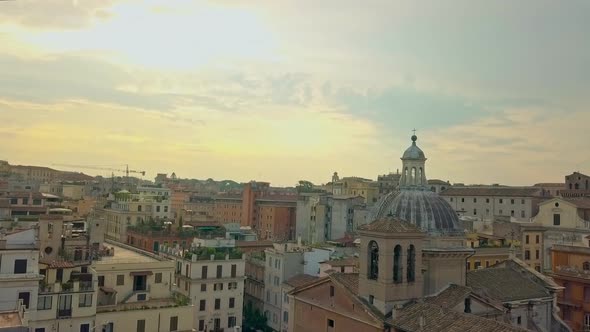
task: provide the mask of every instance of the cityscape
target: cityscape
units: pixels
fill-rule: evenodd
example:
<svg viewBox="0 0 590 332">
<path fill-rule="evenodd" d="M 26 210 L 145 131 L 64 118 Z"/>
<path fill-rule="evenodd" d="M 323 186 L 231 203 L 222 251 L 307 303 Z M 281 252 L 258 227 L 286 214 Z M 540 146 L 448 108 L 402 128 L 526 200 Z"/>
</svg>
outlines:
<svg viewBox="0 0 590 332">
<path fill-rule="evenodd" d="M 475 2 L 459 0 L 445 2 L 296 0 L 262 1 L 188 0 L 0 0 L 0 332 L 556 332 L 590 332 L 590 143 L 588 94 L 590 85 L 590 4 L 582 0 L 560 3 L 541 0 Z"/>
</svg>

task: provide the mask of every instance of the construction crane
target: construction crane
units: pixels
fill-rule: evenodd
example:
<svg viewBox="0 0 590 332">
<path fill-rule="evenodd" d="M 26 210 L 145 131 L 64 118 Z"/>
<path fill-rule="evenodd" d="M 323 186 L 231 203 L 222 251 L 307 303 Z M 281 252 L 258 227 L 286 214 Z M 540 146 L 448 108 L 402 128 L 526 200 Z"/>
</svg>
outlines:
<svg viewBox="0 0 590 332">
<path fill-rule="evenodd" d="M 89 169 L 102 170 L 114 172 L 118 172 L 125 173 L 127 178 L 128 178 L 130 173 L 133 173 L 140 174 L 145 177 L 146 172 L 144 171 L 130 170 L 128 164 L 120 166 L 125 166 L 125 169 L 120 169 L 105 167 L 100 166 L 102 165 L 81 165 L 59 164 L 52 164 L 52 166 L 75 168 Z M 120 165 L 115 165 L 118 166 Z"/>
</svg>

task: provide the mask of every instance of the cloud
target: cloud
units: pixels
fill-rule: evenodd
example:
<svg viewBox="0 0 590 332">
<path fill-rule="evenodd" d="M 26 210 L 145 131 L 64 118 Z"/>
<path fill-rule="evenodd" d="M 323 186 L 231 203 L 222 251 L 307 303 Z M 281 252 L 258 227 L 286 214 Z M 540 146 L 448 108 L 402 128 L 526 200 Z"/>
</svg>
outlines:
<svg viewBox="0 0 590 332">
<path fill-rule="evenodd" d="M 25 0 L 19 0 L 17 1 L 8 1 L 0 3 L 0 21 L 5 24 L 12 23 L 34 29 L 77 29 L 85 27 L 96 21 L 104 20 L 110 18 L 112 14 L 110 8 L 117 2 L 122 1 L 110 0 L 85 0 L 81 1 L 71 0 L 45 0 L 41 1 Z"/>
</svg>

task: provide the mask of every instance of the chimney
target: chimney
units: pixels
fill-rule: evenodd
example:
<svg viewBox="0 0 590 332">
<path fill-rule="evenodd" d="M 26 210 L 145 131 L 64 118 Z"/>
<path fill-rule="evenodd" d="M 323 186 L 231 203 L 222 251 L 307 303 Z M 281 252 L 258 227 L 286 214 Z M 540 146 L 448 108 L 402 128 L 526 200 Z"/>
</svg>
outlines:
<svg viewBox="0 0 590 332">
<path fill-rule="evenodd" d="M 423 330 L 426 324 L 425 319 L 425 318 L 422 314 L 419 318 L 419 326 L 420 330 Z"/>
<path fill-rule="evenodd" d="M 395 321 L 399 316 L 403 307 L 401 304 L 394 304 L 392 311 L 392 320 Z"/>
</svg>

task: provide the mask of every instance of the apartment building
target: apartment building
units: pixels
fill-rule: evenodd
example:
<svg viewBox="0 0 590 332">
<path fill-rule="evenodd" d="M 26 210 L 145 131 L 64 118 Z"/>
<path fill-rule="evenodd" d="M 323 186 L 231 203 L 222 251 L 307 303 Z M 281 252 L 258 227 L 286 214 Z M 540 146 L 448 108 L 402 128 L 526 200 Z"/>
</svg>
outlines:
<svg viewBox="0 0 590 332">
<path fill-rule="evenodd" d="M 355 217 L 356 212 L 364 209 L 365 205 L 363 197 L 359 196 L 350 196 L 332 195 L 321 193 L 311 193 L 309 194 L 301 194 L 297 202 L 296 221 L 296 230 L 297 236 L 301 236 L 304 242 L 311 244 L 337 240 L 343 238 L 347 234 L 353 233 L 359 225 L 356 221 L 361 219 Z"/>
<path fill-rule="evenodd" d="M 138 187 L 138 192 L 134 193 L 124 190 L 118 192 L 110 196 L 98 211 L 107 224 L 106 231 L 106 236 L 117 241 L 125 242 L 127 226 L 155 220 L 171 220 L 172 214 L 170 206 L 169 189 L 157 187 Z"/>
<path fill-rule="evenodd" d="M 186 297 L 176 291 L 174 281 L 175 261 L 120 243 L 108 241 L 103 244 L 100 257 L 92 263 L 92 267 L 95 271 L 97 277 L 96 326 L 103 326 L 107 332 L 120 331 L 154 332 L 159 331 L 193 331 L 193 322 L 192 318 L 193 308 Z"/>
<path fill-rule="evenodd" d="M 565 289 L 558 295 L 557 302 L 560 309 L 560 316 L 570 327 L 574 331 L 590 331 L 590 248 L 567 245 L 554 245 L 551 249 L 552 255 L 552 269 L 549 274 L 557 284 Z"/>
<path fill-rule="evenodd" d="M 284 312 L 285 307 L 286 291 L 283 287 L 284 282 L 299 274 L 306 274 L 319 276 L 320 270 L 320 263 L 329 259 L 331 251 L 304 246 L 299 242 L 297 243 L 274 243 L 273 248 L 265 249 L 265 292 L 264 313 L 268 320 L 267 325 L 277 331 L 283 331 L 288 329 L 288 321 L 284 318 L 289 314 Z"/>
<path fill-rule="evenodd" d="M 363 204 L 371 205 L 377 202 L 380 195 L 379 192 L 379 186 L 378 182 L 368 179 L 356 177 L 344 177 L 332 182 L 332 194 L 335 196 L 359 196 L 363 198 Z"/>
<path fill-rule="evenodd" d="M 233 240 L 212 240 L 196 239 L 190 249 L 184 250 L 164 246 L 160 252 L 160 256 L 173 260 L 175 265 L 175 281 L 176 287 L 180 293 L 189 298 L 193 306 L 189 317 L 192 317 L 192 327 L 197 331 L 238 331 L 242 321 L 245 274 L 245 256 L 240 251 L 235 249 Z"/>
<path fill-rule="evenodd" d="M 258 310 L 261 314 L 264 310 L 265 278 L 265 272 L 266 264 L 264 252 L 252 252 L 247 254 L 245 264 L 245 275 L 246 277 L 244 291 L 244 306 L 252 309 L 253 310 Z"/>
<path fill-rule="evenodd" d="M 43 278 L 40 274 L 38 265 L 39 253 L 37 238 L 37 230 L 33 229 L 14 231 L 8 234 L 0 234 L 0 319 L 7 319 L 15 324 L 16 328 L 27 326 L 29 319 L 33 317 L 37 307 L 37 303 L 39 287 L 39 281 Z"/>
<path fill-rule="evenodd" d="M 475 187 L 468 186 L 464 187 L 458 186 L 453 186 L 440 193 L 440 196 L 444 198 L 453 208 L 459 214 L 465 216 L 472 216 L 482 220 L 494 220 L 494 218 L 499 216 L 510 217 L 520 221 L 528 221 L 538 213 L 538 204 L 544 199 L 541 195 L 541 188 L 535 187 L 505 187 L 497 186 Z"/>
</svg>

